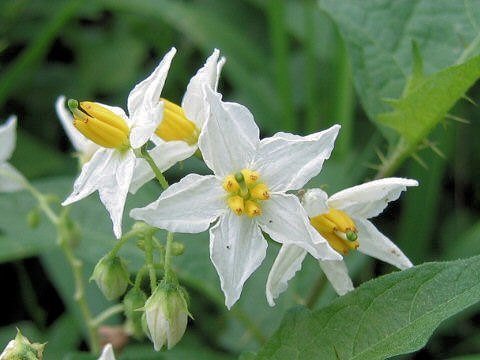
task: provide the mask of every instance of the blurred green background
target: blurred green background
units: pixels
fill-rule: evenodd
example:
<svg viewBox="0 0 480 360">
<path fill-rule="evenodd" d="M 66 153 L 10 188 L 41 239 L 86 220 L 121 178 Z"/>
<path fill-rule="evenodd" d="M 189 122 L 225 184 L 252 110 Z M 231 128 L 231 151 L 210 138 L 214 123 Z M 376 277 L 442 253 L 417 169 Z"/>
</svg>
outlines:
<svg viewBox="0 0 480 360">
<path fill-rule="evenodd" d="M 325 163 L 323 172 L 309 185 L 324 186 L 328 193 L 374 178 L 378 164 L 393 142 L 394 135 L 376 122 L 367 87 L 388 74 L 369 73 L 368 63 L 362 69 L 359 54 L 362 50 L 345 41 L 349 16 L 356 21 L 365 17 L 366 28 L 375 31 L 367 18 L 372 2 L 356 15 L 361 5 L 349 9 L 350 15 L 331 2 L 297 1 L 220 1 L 208 0 L 186 1 L 45 1 L 5 0 L 0 3 L 0 119 L 16 113 L 19 120 L 17 147 L 11 162 L 30 179 L 62 198 L 71 188 L 78 165 L 55 113 L 54 102 L 59 95 L 125 107 L 128 94 L 135 84 L 147 76 L 170 47 L 175 46 L 177 51 L 162 96 L 179 103 L 188 82 L 215 47 L 227 58 L 219 86 L 225 100 L 243 103 L 251 110 L 265 137 L 282 130 L 306 135 L 338 123 L 343 125 L 332 158 Z M 480 253 L 480 171 L 479 108 L 464 99 L 450 113 L 468 120 L 468 124 L 445 120 L 428 136 L 432 145 L 418 150 L 424 166 L 410 157 L 394 175 L 418 179 L 421 187 L 410 190 L 375 221 L 379 228 L 399 245 L 415 264 L 431 261 L 456 259 Z M 0 347 L 12 336 L 13 323 L 37 341 L 49 339 L 50 358 L 62 358 L 65 353 L 85 348 L 81 340 L 81 328 L 71 300 L 69 272 L 54 251 L 54 234 L 45 220 L 38 230 L 27 229 L 21 212 L 27 213 L 33 204 L 26 194 L 0 196 L 0 266 L 5 284 L 0 335 Z M 207 359 L 227 359 L 243 350 L 257 350 L 264 339 L 278 326 L 284 310 L 297 303 L 305 303 L 312 294 L 312 285 L 321 274 L 311 258 L 274 310 L 266 306 L 264 291 L 266 275 L 278 248 L 272 244 L 267 261 L 247 285 L 241 302 L 230 314 L 223 308 L 218 281 L 209 263 L 206 235 L 184 237 L 188 252 L 177 264 L 191 292 L 194 320 L 189 328 L 187 337 L 173 353 L 151 354 L 152 358 L 183 358 L 192 348 Z M 433 72 L 455 63 L 446 54 L 456 53 L 450 46 L 454 41 L 464 48 L 470 44 L 470 32 L 478 35 L 478 1 L 465 2 L 475 8 L 448 18 L 425 18 L 406 30 L 393 50 L 391 41 L 407 19 L 400 10 L 397 17 L 379 24 L 378 41 L 386 50 L 398 55 L 406 69 L 411 70 L 411 41 L 416 37 L 428 72 Z M 436 359 L 480 352 L 480 319 L 474 308 L 443 324 L 423 351 L 403 358 Z M 95 195 L 74 210 L 80 222 L 93 230 L 84 229 L 84 240 L 78 251 L 90 269 L 114 242 L 108 217 Z M 348 259 L 351 274 L 357 284 L 394 269 L 355 253 Z M 166 173 L 172 183 L 189 171 L 208 171 L 200 161 L 192 159 Z M 143 205 L 157 197 L 158 189 L 152 184 L 128 206 Z M 126 349 L 123 359 L 134 358 L 142 351 L 148 354 L 152 346 L 135 343 Z M 91 307 L 101 310 L 106 304 L 92 285 L 89 289 Z M 313 307 L 324 305 L 335 296 L 327 284 Z M 461 35 L 451 39 L 431 30 L 449 26 Z M 141 265 L 141 257 L 133 248 L 126 250 L 133 269 Z M 199 285 L 194 270 L 205 271 L 201 266 L 207 266 L 207 286 Z M 468 96 L 475 102 L 480 101 L 479 85 L 470 89 Z M 471 17 L 472 30 L 464 30 L 464 14 Z M 401 95 L 404 79 L 388 95 Z"/>
</svg>

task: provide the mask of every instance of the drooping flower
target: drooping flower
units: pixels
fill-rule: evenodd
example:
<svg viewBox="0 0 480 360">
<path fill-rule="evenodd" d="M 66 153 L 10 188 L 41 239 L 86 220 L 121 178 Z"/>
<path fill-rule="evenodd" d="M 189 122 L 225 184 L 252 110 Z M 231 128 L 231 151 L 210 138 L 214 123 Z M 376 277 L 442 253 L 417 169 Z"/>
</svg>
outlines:
<svg viewBox="0 0 480 360">
<path fill-rule="evenodd" d="M 149 153 L 157 164 L 165 163 L 165 159 L 169 159 L 168 167 L 193 155 L 198 150 L 198 139 L 209 112 L 206 102 L 203 87 L 207 86 L 216 91 L 222 67 L 225 62 L 225 58 L 219 58 L 220 54 L 219 50 L 215 49 L 206 62 L 191 79 L 188 84 L 180 106 L 162 98 L 164 105 L 163 118 L 151 139 L 157 145 Z M 138 159 L 130 191 L 134 193 L 146 182 L 154 178 L 154 174 L 150 167 L 144 159 Z M 168 169 L 164 165 L 162 171 Z"/>
<path fill-rule="evenodd" d="M 115 356 L 114 354 L 112 345 L 109 343 L 110 344 L 106 344 L 103 349 L 101 355 L 98 359 L 99 360 L 115 360 Z"/>
<path fill-rule="evenodd" d="M 341 258 L 315 230 L 309 223 L 307 215 L 297 197 L 285 192 L 300 188 L 321 170 L 324 160 L 329 157 L 340 126 L 336 125 L 327 130 L 304 137 L 281 132 L 260 141 L 258 128 L 249 110 L 240 104 L 221 101 L 221 95 L 206 87 L 206 98 L 211 110 L 199 140 L 199 146 L 206 164 L 215 175 L 203 176 L 191 173 L 163 192 L 158 200 L 143 208 L 133 209 L 129 215 L 134 218 L 173 232 L 197 233 L 207 230 L 212 222 L 219 220 L 210 230 L 210 257 L 219 275 L 226 305 L 229 309 L 238 299 L 244 283 L 265 258 L 267 243 L 262 234 L 262 230 L 266 232 L 276 241 L 286 244 L 296 244 L 318 257 L 332 260 Z"/>
<path fill-rule="evenodd" d="M 357 250 L 365 254 L 394 265 L 401 270 L 413 266 L 411 262 L 396 245 L 379 231 L 368 219 L 376 216 L 383 212 L 389 202 L 398 199 L 402 191 L 406 190 L 407 186 L 418 186 L 418 182 L 414 180 L 401 178 L 386 178 L 369 182 L 340 191 L 330 197 L 321 189 L 310 189 L 304 194 L 302 202 L 313 226 L 323 238 L 329 242 L 330 246 L 343 255 L 347 255 L 350 250 Z M 267 300 L 272 307 L 275 299 L 287 288 L 287 283 L 301 267 L 307 251 L 295 245 L 283 245 L 273 265 L 268 277 L 266 289 Z M 353 290 L 353 284 L 348 274 L 348 270 L 343 260 L 335 261 L 319 259 L 319 263 L 321 268 L 337 293 L 341 295 Z"/>
<path fill-rule="evenodd" d="M 55 103 L 55 107 L 57 115 L 67 136 L 69 139 L 75 151 L 75 156 L 77 156 L 81 165 L 82 165 L 89 161 L 95 152 L 101 147 L 80 133 L 73 124 L 74 120 L 72 114 L 66 109 L 66 99 L 63 95 L 58 97 Z"/>
<path fill-rule="evenodd" d="M 9 163 L 6 161 L 10 159 L 15 148 L 16 138 L 16 130 L 17 120 L 16 116 L 10 116 L 4 125 L 0 125 L 0 192 L 14 192 L 22 189 L 25 182 L 26 181 L 22 174 Z"/>
<path fill-rule="evenodd" d="M 118 239 L 122 232 L 121 227 L 123 211 L 128 191 L 134 193 L 146 182 L 153 177 L 153 173 L 145 160 L 136 157 L 134 150 L 138 149 L 151 140 L 156 143 L 156 147 L 148 152 L 160 170 L 165 171 L 177 162 L 189 157 L 196 151 L 197 145 L 194 141 L 200 132 L 207 110 L 200 89 L 205 84 L 216 87 L 220 70 L 225 60 L 218 60 L 219 53 L 216 49 L 205 65 L 190 82 L 181 107 L 159 97 L 161 93 L 171 61 L 176 51 L 173 47 L 149 77 L 137 84 L 128 97 L 129 118 L 120 108 L 89 102 L 70 101 L 69 106 L 73 114 L 73 126 L 90 141 L 100 146 L 94 153 L 92 157 L 84 166 L 74 185 L 74 190 L 62 205 L 67 205 L 82 199 L 98 190 L 102 202 L 110 213 L 115 234 Z"/>
</svg>

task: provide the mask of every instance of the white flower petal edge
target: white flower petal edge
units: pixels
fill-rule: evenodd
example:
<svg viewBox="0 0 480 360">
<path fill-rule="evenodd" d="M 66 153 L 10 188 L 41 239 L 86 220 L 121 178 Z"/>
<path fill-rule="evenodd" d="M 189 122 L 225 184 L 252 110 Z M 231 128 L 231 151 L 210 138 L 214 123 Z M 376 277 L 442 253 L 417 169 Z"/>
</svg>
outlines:
<svg viewBox="0 0 480 360">
<path fill-rule="evenodd" d="M 144 221 L 151 225 L 171 231 L 176 232 L 195 233 L 204 231 L 208 229 L 211 223 L 226 211 L 225 200 L 225 192 L 220 181 L 214 176 L 203 176 L 195 174 L 189 174 L 179 182 L 172 185 L 166 190 L 161 195 L 156 201 L 143 208 L 131 209 L 130 216 L 135 219 Z"/>
<path fill-rule="evenodd" d="M 269 273 L 266 286 L 266 294 L 267 300 L 270 306 L 274 306 L 275 304 L 274 300 L 283 292 L 287 289 L 289 280 L 294 277 L 295 273 L 301 269 L 303 261 L 307 253 L 304 249 L 295 245 L 283 245 L 280 250 Z"/>
<path fill-rule="evenodd" d="M 163 118 L 163 103 L 160 99 L 161 92 L 163 88 L 172 60 L 176 52 L 176 48 L 172 48 L 165 56 L 150 76 L 135 86 L 128 96 L 128 107 L 129 115 L 133 122 L 130 134 L 130 143 L 133 148 L 139 148 L 148 141 Z"/>
<path fill-rule="evenodd" d="M 319 173 L 322 168 L 324 161 L 329 158 L 341 125 L 335 125 L 326 130 L 309 135 L 304 137 L 285 133 L 278 133 L 271 137 L 261 141 L 253 167 L 262 174 L 263 180 L 269 184 L 271 191 L 297 190 L 307 183 L 311 178 Z"/>
<path fill-rule="evenodd" d="M 263 213 L 257 220 L 262 230 L 269 234 L 273 240 L 283 244 L 292 244 L 300 246 L 317 258 L 336 260 L 341 260 L 342 256 L 340 255 L 329 246 L 327 241 L 321 237 L 315 229 L 311 226 L 306 213 L 296 196 L 291 194 L 273 193 L 268 201 L 265 201 L 262 205 Z"/>
<path fill-rule="evenodd" d="M 3 125 L 0 125 L 0 163 L 5 162 L 11 157 L 15 148 L 16 138 L 16 130 L 17 120 L 16 116 L 11 115 Z"/>
<path fill-rule="evenodd" d="M 220 219 L 217 224 L 210 229 L 210 252 L 211 260 L 215 267 L 219 275 L 221 283 L 221 287 L 225 295 L 225 304 L 229 310 L 239 298 L 244 284 L 251 274 L 259 267 L 266 255 L 267 243 L 262 234 L 256 222 L 244 216 L 238 216 L 229 210 Z"/>
<path fill-rule="evenodd" d="M 325 275 L 329 281 L 336 292 L 341 296 L 354 289 L 353 284 L 349 275 L 347 267 L 344 261 L 339 261 L 319 260 L 319 264 Z"/>
<path fill-rule="evenodd" d="M 225 58 L 223 57 L 219 59 L 220 52 L 216 48 L 205 63 L 203 67 L 199 69 L 195 75 L 191 78 L 182 101 L 181 107 L 184 109 L 186 117 L 196 124 L 199 129 L 201 130 L 208 116 L 209 109 L 207 105 L 204 92 L 202 87 L 207 86 L 216 92 L 221 70 L 225 62 Z"/>
<path fill-rule="evenodd" d="M 231 173 L 237 172 L 250 165 L 254 157 L 259 141 L 259 130 L 254 121 L 253 116 L 247 108 L 239 104 L 234 103 L 222 102 L 220 94 L 214 92 L 208 87 L 204 87 L 206 94 L 206 98 L 210 106 L 210 115 L 199 138 L 199 147 L 202 153 L 204 161 L 210 169 L 214 172 L 216 176 L 223 177 Z"/>
<path fill-rule="evenodd" d="M 100 149 L 100 146 L 89 140 L 85 137 L 74 127 L 73 122 L 73 117 L 70 112 L 66 109 L 65 104 L 66 98 L 62 95 L 57 98 L 55 104 L 55 108 L 57 115 L 66 134 L 73 146 L 75 150 L 85 156 L 90 158 L 96 150 Z"/>
<path fill-rule="evenodd" d="M 100 360 L 115 360 L 115 358 L 112 345 L 110 343 L 106 345 L 105 345 L 102 351 L 101 356 L 97 359 Z"/>
<path fill-rule="evenodd" d="M 320 189 L 316 188 L 314 189 L 310 189 L 304 193 L 302 201 L 303 206 L 309 217 L 312 217 L 328 212 L 328 204 L 327 206 L 328 194 L 324 191 Z"/>
<path fill-rule="evenodd" d="M 12 155 L 15 148 L 16 138 L 16 133 L 17 117 L 12 115 L 7 119 L 6 123 L 0 126 L 0 192 L 12 192 L 21 190 L 26 180 L 21 173 L 10 164 L 7 161 Z"/>
<path fill-rule="evenodd" d="M 385 236 L 368 220 L 353 218 L 358 230 L 359 241 L 360 245 L 358 251 L 393 265 L 402 270 L 412 267 L 413 265 L 409 259 L 404 254 L 394 243 Z"/>
<path fill-rule="evenodd" d="M 343 190 L 332 195 L 328 200 L 328 206 L 344 211 L 352 216 L 363 218 L 369 218 L 374 217 L 381 213 L 387 206 L 389 202 L 398 199 L 402 191 L 406 190 L 407 186 L 419 186 L 416 180 L 392 177 L 368 182 L 360 185 Z"/>
</svg>

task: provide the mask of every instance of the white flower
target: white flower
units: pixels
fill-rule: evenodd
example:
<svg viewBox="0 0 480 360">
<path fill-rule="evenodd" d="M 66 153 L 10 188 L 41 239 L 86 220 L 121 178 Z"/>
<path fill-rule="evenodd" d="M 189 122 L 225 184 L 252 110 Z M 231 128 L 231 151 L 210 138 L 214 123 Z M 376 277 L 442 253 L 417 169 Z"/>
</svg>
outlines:
<svg viewBox="0 0 480 360">
<path fill-rule="evenodd" d="M 121 237 L 122 231 L 121 227 L 123 212 L 127 194 L 132 181 L 136 160 L 134 150 L 144 145 L 152 136 L 163 117 L 163 102 L 159 101 L 161 92 L 173 57 L 176 51 L 173 47 L 166 55 L 150 76 L 135 86 L 128 96 L 128 118 L 121 108 L 86 102 L 82 105 L 74 104 L 75 127 L 87 137 L 103 147 L 96 151 L 90 160 L 83 165 L 81 173 L 75 182 L 73 192 L 61 205 L 65 206 L 84 198 L 95 191 L 99 191 L 100 199 L 110 214 L 116 238 Z M 164 171 L 164 164 L 159 163 L 159 167 Z"/>
<path fill-rule="evenodd" d="M 10 158 L 15 148 L 16 136 L 16 128 L 17 120 L 16 116 L 10 116 L 4 125 L 0 125 L 0 192 L 12 192 L 20 190 L 24 187 L 22 184 L 26 181 L 22 174 L 10 164 L 7 162 Z"/>
<path fill-rule="evenodd" d="M 102 147 L 87 138 L 78 131 L 73 124 L 74 119 L 70 112 L 66 109 L 65 96 L 61 95 L 57 99 L 55 103 L 55 107 L 57 115 L 63 127 L 66 134 L 75 150 L 75 155 L 78 156 L 81 165 L 89 161 L 95 152 Z"/>
<path fill-rule="evenodd" d="M 106 344 L 103 349 L 101 355 L 98 359 L 99 360 L 115 360 L 115 358 L 112 346 L 109 342 L 109 344 Z"/>
<path fill-rule="evenodd" d="M 395 244 L 381 233 L 368 219 L 379 215 L 386 207 L 389 202 L 398 199 L 402 191 L 405 191 L 407 186 L 418 186 L 418 182 L 414 180 L 401 178 L 385 178 L 346 189 L 335 194 L 330 197 L 320 189 L 311 189 L 306 192 L 302 201 L 313 226 L 318 230 L 322 237 L 326 238 L 332 247 L 345 255 L 353 248 L 363 253 L 391 264 L 400 269 L 405 269 L 413 266 L 410 261 Z M 296 245 L 283 245 L 273 265 L 267 280 L 266 293 L 269 304 L 274 305 L 274 299 L 287 288 L 287 283 L 301 267 L 302 262 L 306 254 L 305 250 Z M 348 270 L 343 260 L 339 261 L 334 261 L 319 259 L 320 266 L 338 294 L 342 295 L 353 289 L 353 285 L 348 274 Z"/>
<path fill-rule="evenodd" d="M 266 232 L 276 241 L 286 244 L 295 244 L 306 249 L 315 256 L 332 260 L 341 258 L 315 230 L 309 223 L 307 215 L 296 196 L 284 192 L 300 188 L 321 170 L 324 160 L 329 157 L 340 126 L 336 125 L 327 130 L 304 137 L 281 133 L 260 141 L 258 128 L 249 110 L 241 104 L 222 102 L 220 95 L 205 87 L 206 99 L 212 109 L 199 139 L 199 148 L 208 167 L 213 170 L 214 175 L 204 176 L 190 174 L 163 192 L 158 200 L 143 208 L 131 210 L 131 217 L 174 232 L 198 233 L 207 230 L 212 222 L 219 220 L 210 230 L 210 257 L 220 277 L 221 286 L 226 298 L 225 305 L 229 308 L 238 300 L 244 283 L 264 259 L 267 245 L 261 230 Z"/>
<path fill-rule="evenodd" d="M 194 154 L 198 148 L 198 138 L 205 122 L 208 116 L 209 109 L 206 103 L 203 87 L 207 86 L 216 91 L 221 70 L 225 62 L 225 58 L 219 58 L 220 52 L 216 48 L 205 63 L 190 80 L 182 100 L 181 107 L 175 105 L 164 99 L 165 107 L 164 117 L 151 140 L 155 143 L 155 147 L 149 151 L 150 155 L 157 164 L 165 163 L 166 159 L 169 159 L 168 166 L 163 166 L 163 171 L 177 162 L 187 158 Z M 154 178 L 154 174 L 147 162 L 143 159 L 139 159 L 135 169 L 134 176 L 130 190 L 131 193 L 135 193 L 140 187 L 148 181 Z"/>
</svg>

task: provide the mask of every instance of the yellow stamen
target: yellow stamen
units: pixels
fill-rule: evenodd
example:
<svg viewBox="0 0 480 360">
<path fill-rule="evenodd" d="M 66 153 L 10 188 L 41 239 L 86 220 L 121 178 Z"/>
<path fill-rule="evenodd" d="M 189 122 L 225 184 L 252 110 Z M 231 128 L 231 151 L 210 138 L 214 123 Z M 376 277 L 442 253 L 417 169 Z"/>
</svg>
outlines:
<svg viewBox="0 0 480 360">
<path fill-rule="evenodd" d="M 357 249 L 359 245 L 357 238 L 357 229 L 352 219 L 343 211 L 335 209 L 330 209 L 328 212 L 311 218 L 310 221 L 312 225 L 329 243 L 336 251 L 344 255 L 348 254 L 348 251 Z"/>
<path fill-rule="evenodd" d="M 235 196 L 229 197 L 227 200 L 228 206 L 238 215 L 242 215 L 243 212 L 245 207 L 244 199 L 241 197 L 237 195 Z"/>
<path fill-rule="evenodd" d="M 264 183 L 260 183 L 256 185 L 253 188 L 250 192 L 251 197 L 255 199 L 262 200 L 266 200 L 270 198 L 268 188 Z"/>
<path fill-rule="evenodd" d="M 164 106 L 164 112 L 162 121 L 155 131 L 155 134 L 165 141 L 184 141 L 191 145 L 192 145 L 198 142 L 199 131 L 195 124 L 185 116 L 183 109 L 179 106 L 163 98 L 162 99 Z"/>
<path fill-rule="evenodd" d="M 235 175 L 230 175 L 226 177 L 223 183 L 223 188 L 228 192 L 238 192 L 238 191 L 240 188 L 240 186 L 234 176 Z"/>
<path fill-rule="evenodd" d="M 243 169 L 241 172 L 244 178 L 245 183 L 249 186 L 253 185 L 259 178 L 259 176 L 258 172 L 247 169 Z"/>
<path fill-rule="evenodd" d="M 123 118 L 102 106 L 92 102 L 81 102 L 80 104 L 75 100 L 69 100 L 68 105 L 74 117 L 73 125 L 86 137 L 102 147 L 110 148 L 125 149 L 129 147 L 129 129 L 127 124 Z"/>
<path fill-rule="evenodd" d="M 260 207 L 256 202 L 251 200 L 247 200 L 246 202 L 245 200 L 245 212 L 247 216 L 251 218 L 261 215 L 262 211 Z"/>
</svg>

